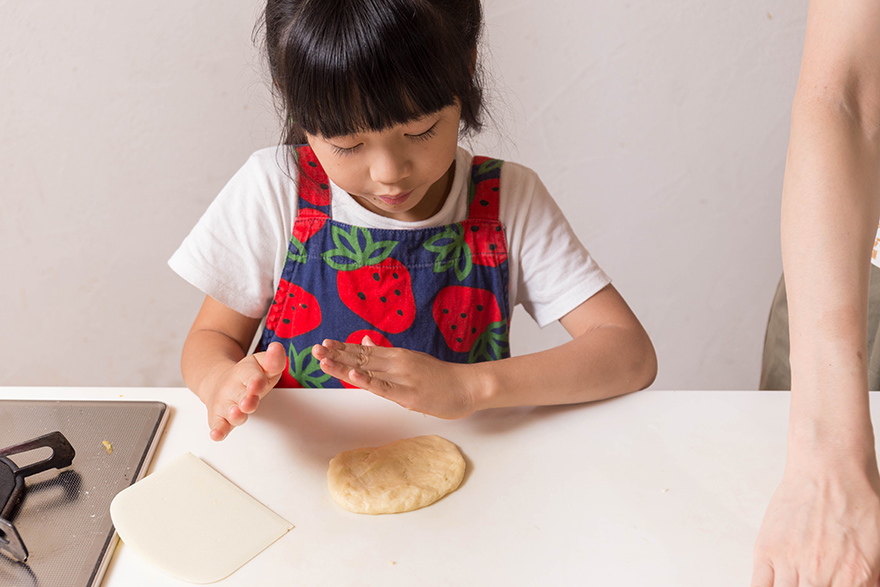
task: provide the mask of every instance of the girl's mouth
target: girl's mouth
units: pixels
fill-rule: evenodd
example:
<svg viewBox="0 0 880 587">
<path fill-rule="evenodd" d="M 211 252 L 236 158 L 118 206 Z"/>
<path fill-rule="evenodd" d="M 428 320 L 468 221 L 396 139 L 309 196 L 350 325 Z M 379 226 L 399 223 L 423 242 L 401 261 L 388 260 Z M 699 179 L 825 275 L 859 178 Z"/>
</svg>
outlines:
<svg viewBox="0 0 880 587">
<path fill-rule="evenodd" d="M 398 206 L 406 202 L 410 195 L 411 195 L 412 191 L 409 191 L 404 193 L 393 196 L 377 196 L 377 198 L 387 205 L 390 206 Z"/>
</svg>

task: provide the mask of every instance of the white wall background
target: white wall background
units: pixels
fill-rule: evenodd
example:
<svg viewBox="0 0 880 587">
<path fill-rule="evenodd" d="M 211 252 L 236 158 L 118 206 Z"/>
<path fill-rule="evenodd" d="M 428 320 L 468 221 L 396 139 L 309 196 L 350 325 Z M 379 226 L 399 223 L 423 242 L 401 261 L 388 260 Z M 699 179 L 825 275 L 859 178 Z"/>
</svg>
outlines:
<svg viewBox="0 0 880 587">
<path fill-rule="evenodd" d="M 806 0 L 664 1 L 486 0 L 485 60 L 496 125 L 474 142 L 479 150 L 530 165 L 539 172 L 585 243 L 645 324 L 659 352 L 660 370 L 654 389 L 746 389 L 756 388 L 766 315 L 781 268 L 778 239 L 779 205 L 791 101 L 797 79 L 806 15 Z M 260 57 L 251 39 L 260 0 L 155 0 L 151 2 L 0 0 L 0 193 L 0 385 L 182 386 L 178 365 L 181 344 L 203 297 L 169 270 L 164 263 L 225 182 L 253 150 L 276 142 L 276 121 Z M 540 331 L 521 310 L 514 320 L 514 351 L 523 354 L 567 339 L 558 324 Z"/>
</svg>

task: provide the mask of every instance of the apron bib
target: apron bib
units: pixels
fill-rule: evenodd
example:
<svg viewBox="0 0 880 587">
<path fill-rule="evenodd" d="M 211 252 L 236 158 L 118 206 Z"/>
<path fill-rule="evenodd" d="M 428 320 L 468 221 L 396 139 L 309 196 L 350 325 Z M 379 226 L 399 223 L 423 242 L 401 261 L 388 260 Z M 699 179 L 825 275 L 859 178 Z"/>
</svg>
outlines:
<svg viewBox="0 0 880 587">
<path fill-rule="evenodd" d="M 349 387 L 345 383 L 324 373 L 311 353 L 312 346 L 328 338 L 360 345 L 366 334 L 378 345 L 421 351 L 448 362 L 471 363 L 509 357 L 509 274 L 505 232 L 498 218 L 501 161 L 478 156 L 473 159 L 468 190 L 469 212 L 466 221 L 442 226 L 406 230 L 364 228 L 332 220 L 330 181 L 308 145 L 296 148 L 298 163 L 298 208 L 286 260 L 257 350 L 265 350 L 272 341 L 283 343 L 289 364 L 277 387 Z"/>
</svg>

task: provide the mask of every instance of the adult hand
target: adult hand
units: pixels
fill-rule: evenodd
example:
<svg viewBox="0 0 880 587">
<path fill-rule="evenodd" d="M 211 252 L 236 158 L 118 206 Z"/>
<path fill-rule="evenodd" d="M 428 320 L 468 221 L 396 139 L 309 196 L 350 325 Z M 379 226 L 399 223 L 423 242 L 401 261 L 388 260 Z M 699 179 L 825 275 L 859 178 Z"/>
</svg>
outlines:
<svg viewBox="0 0 880 587">
<path fill-rule="evenodd" d="M 366 336 L 362 344 L 353 344 L 332 340 L 324 340 L 323 344 L 314 346 L 312 352 L 326 373 L 399 404 L 407 409 L 447 419 L 463 418 L 477 410 L 473 389 L 478 385 L 473 377 L 467 378 L 468 366 L 441 361 L 427 354 L 400 348 L 377 346 Z"/>
<path fill-rule="evenodd" d="M 226 438 L 233 428 L 246 423 L 249 414 L 255 413 L 261 399 L 277 384 L 287 364 L 287 359 L 283 346 L 277 342 L 272 342 L 266 351 L 247 356 L 220 375 L 218 379 L 208 382 L 208 391 L 199 395 L 207 407 L 211 440 L 220 441 Z"/>
<path fill-rule="evenodd" d="M 815 454 L 802 459 L 791 456 L 781 483 L 770 502 L 759 533 L 755 548 L 752 587 L 877 587 L 880 575 L 880 481 L 875 460 L 864 460 L 854 463 L 851 455 L 817 459 Z"/>
</svg>

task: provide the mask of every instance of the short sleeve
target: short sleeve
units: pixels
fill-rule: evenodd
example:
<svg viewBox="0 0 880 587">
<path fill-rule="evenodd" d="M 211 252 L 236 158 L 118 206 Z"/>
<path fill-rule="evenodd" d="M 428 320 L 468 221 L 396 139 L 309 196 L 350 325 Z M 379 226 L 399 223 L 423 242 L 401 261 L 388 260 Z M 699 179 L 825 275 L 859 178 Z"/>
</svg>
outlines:
<svg viewBox="0 0 880 587">
<path fill-rule="evenodd" d="M 609 284 L 611 280 L 599 266 L 574 232 L 561 210 L 537 175 L 531 170 L 515 163 L 505 163 L 502 169 L 501 185 L 502 201 L 501 217 L 507 231 L 511 262 L 511 305 L 521 304 L 541 327 L 560 319 Z"/>
<path fill-rule="evenodd" d="M 169 266 L 183 278 L 206 294 L 239 313 L 252 318 L 262 318 L 270 305 L 285 256 L 293 219 L 296 215 L 295 178 L 295 165 L 283 170 L 282 151 L 271 148 L 255 152 L 221 191 L 168 262 Z"/>
</svg>

